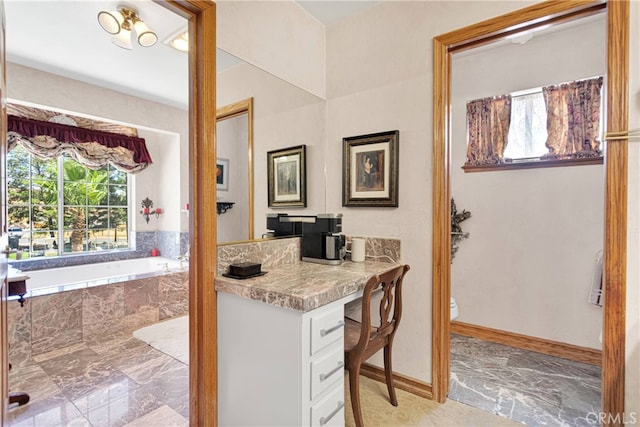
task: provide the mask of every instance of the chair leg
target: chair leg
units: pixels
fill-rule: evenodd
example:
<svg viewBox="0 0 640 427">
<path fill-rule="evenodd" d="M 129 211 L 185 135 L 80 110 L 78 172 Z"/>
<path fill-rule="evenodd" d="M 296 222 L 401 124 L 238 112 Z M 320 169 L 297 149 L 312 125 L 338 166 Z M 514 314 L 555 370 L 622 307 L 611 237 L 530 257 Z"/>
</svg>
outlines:
<svg viewBox="0 0 640 427">
<path fill-rule="evenodd" d="M 28 403 L 30 399 L 30 397 L 27 393 L 21 392 L 13 392 L 9 394 L 9 404 L 18 403 L 18 407 L 24 405 Z"/>
<path fill-rule="evenodd" d="M 392 344 L 390 341 L 384 348 L 384 366 L 386 382 L 390 398 L 390 401 L 393 406 L 398 406 L 398 404 L 393 381 L 392 360 Z"/>
<path fill-rule="evenodd" d="M 356 427 L 364 427 L 364 424 L 361 411 L 359 388 L 359 377 L 360 365 L 357 365 L 350 367 L 349 372 L 350 394 L 351 400 L 351 404 L 355 422 Z"/>
</svg>

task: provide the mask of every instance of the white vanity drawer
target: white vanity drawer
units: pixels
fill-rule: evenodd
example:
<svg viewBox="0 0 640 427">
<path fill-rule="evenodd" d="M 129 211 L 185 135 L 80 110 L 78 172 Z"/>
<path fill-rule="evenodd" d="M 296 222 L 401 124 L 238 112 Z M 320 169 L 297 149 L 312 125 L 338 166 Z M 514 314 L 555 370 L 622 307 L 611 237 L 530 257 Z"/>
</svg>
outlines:
<svg viewBox="0 0 640 427">
<path fill-rule="evenodd" d="M 342 347 L 337 348 L 311 362 L 311 367 L 310 371 L 311 395 L 312 400 L 340 380 L 340 386 L 343 387 L 344 377 L 344 353 Z"/>
<path fill-rule="evenodd" d="M 344 426 L 345 421 L 344 408 L 345 403 L 343 387 L 337 387 L 328 394 L 325 398 L 321 399 L 318 403 L 311 407 L 311 426 Z"/>
<path fill-rule="evenodd" d="M 344 311 L 342 306 L 322 314 L 320 314 L 311 318 L 311 355 L 315 354 L 319 350 L 336 341 L 344 339 Z"/>
</svg>

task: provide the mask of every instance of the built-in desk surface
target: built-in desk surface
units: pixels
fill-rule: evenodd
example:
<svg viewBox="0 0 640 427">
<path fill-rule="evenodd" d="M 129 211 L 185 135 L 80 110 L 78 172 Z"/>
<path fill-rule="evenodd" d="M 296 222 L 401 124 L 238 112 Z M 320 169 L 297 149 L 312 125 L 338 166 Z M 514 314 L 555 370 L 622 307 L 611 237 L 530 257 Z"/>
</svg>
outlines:
<svg viewBox="0 0 640 427">
<path fill-rule="evenodd" d="M 368 279 L 376 274 L 384 272 L 398 265 L 393 263 L 366 261 L 361 263 L 345 262 L 341 265 L 334 266 L 300 261 L 296 263 L 277 266 L 270 269 L 267 274 L 249 279 L 240 280 L 222 276 L 218 276 L 215 281 L 217 291 L 233 294 L 246 298 L 263 302 L 276 306 L 288 308 L 303 312 L 310 311 L 362 290 Z"/>
</svg>

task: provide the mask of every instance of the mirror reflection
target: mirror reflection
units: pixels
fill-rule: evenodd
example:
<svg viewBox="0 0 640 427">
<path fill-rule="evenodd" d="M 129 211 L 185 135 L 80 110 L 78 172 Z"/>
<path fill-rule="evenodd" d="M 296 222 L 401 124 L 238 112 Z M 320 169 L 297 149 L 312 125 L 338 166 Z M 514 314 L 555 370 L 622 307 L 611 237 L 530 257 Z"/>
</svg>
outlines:
<svg viewBox="0 0 640 427">
<path fill-rule="evenodd" d="M 253 239 L 253 125 L 252 98 L 232 104 L 217 109 L 217 152 L 218 162 L 216 174 L 218 183 L 217 188 L 218 192 L 217 196 L 218 210 L 217 233 L 218 242 L 226 242 Z"/>
<path fill-rule="evenodd" d="M 218 190 L 218 201 L 234 202 L 233 208 L 218 216 L 218 243 L 266 237 L 266 214 L 270 212 L 280 213 L 313 214 L 324 212 L 326 204 L 324 191 L 308 194 L 307 208 L 268 209 L 267 204 L 267 152 L 304 144 L 307 148 L 307 179 L 309 188 L 324 188 L 324 167 L 325 104 L 324 100 L 271 74 L 218 49 L 217 95 L 218 117 L 222 109 L 249 99 L 253 99 L 253 113 L 251 123 L 243 122 L 243 114 L 232 115 L 218 124 L 217 147 L 219 159 L 229 157 L 229 177 L 228 190 Z M 249 149 L 249 139 L 252 127 L 253 149 Z M 254 178 L 252 184 L 250 178 L 252 173 Z M 254 231 L 249 231 L 252 223 Z M 250 207 L 253 202 L 253 215 Z"/>
</svg>

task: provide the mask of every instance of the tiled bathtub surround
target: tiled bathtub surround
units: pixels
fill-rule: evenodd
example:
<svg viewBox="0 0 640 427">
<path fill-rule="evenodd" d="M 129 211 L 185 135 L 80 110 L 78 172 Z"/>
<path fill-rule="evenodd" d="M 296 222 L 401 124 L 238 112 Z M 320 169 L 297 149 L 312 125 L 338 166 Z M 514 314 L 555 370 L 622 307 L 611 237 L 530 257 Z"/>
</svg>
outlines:
<svg viewBox="0 0 640 427">
<path fill-rule="evenodd" d="M 136 249 L 134 250 L 100 251 L 76 255 L 68 255 L 57 257 L 42 257 L 17 261 L 11 261 L 10 264 L 21 271 L 30 271 L 51 268 L 57 268 L 94 263 L 107 262 L 138 258 L 149 257 L 151 249 L 157 248 L 162 256 L 176 259 L 187 252 L 189 245 L 189 238 L 188 233 L 177 232 L 173 231 L 154 231 L 152 232 L 138 232 L 132 233 Z"/>
<path fill-rule="evenodd" d="M 28 298 L 22 308 L 16 300 L 9 303 L 9 357 L 12 364 L 16 366 L 26 363 L 33 357 L 39 354 L 85 342 L 94 341 L 102 336 L 133 330 L 165 319 L 188 314 L 188 271 L 180 271 L 132 280 L 108 285 L 68 291 L 54 294 Z"/>
<path fill-rule="evenodd" d="M 218 246 L 217 261 L 217 276 L 228 272 L 229 265 L 242 262 L 262 263 L 262 271 L 267 271 L 275 266 L 292 264 L 301 260 L 301 237 L 286 238 L 265 240 L 259 240 L 252 242 Z M 388 262 L 394 263 L 400 261 L 400 239 L 394 239 L 370 237 L 366 237 L 365 257 L 367 261 Z M 346 240 L 348 249 L 352 237 L 347 235 Z"/>
</svg>

